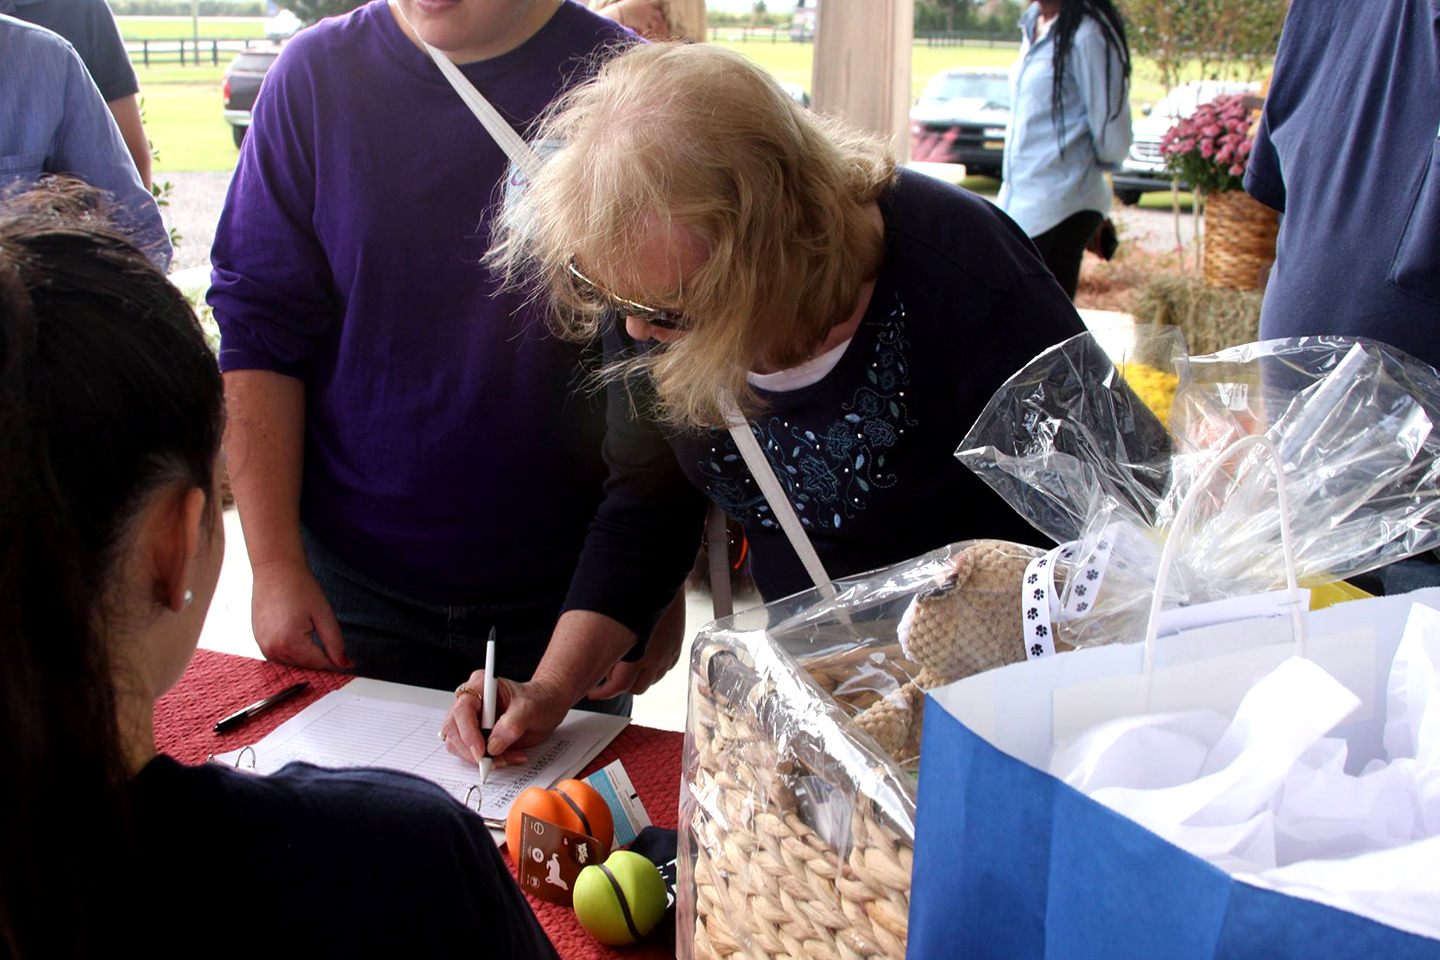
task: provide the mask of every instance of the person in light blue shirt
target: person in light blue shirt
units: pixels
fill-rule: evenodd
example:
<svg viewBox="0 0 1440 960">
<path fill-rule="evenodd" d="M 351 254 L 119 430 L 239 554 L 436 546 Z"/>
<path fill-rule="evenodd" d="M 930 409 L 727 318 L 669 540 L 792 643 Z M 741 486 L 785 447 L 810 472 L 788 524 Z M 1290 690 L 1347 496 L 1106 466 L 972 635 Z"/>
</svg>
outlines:
<svg viewBox="0 0 1440 960">
<path fill-rule="evenodd" d="M 161 271 L 167 269 L 173 252 L 154 197 L 144 186 L 118 126 L 89 72 L 71 44 L 52 31 L 0 14 L 0 191 L 36 181 L 45 174 L 74 175 L 106 193 L 112 219 Z"/>
<path fill-rule="evenodd" d="M 1103 172 L 1120 164 L 1132 143 L 1131 118 L 1128 100 L 1131 65 L 1123 22 L 1111 0 L 1038 0 L 1021 15 L 1022 46 L 1011 73 L 1013 112 L 1005 148 L 999 204 L 1033 240 L 1046 263 L 1068 295 L 1074 299 L 1082 253 L 1112 205 L 1112 189 Z"/>
</svg>

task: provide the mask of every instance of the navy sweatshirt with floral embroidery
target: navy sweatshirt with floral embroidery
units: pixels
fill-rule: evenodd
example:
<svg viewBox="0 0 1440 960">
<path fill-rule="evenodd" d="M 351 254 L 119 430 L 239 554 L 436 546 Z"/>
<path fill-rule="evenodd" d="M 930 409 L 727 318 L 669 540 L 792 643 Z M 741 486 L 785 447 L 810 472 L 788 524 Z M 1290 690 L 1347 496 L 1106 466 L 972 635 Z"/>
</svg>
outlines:
<svg viewBox="0 0 1440 960">
<path fill-rule="evenodd" d="M 783 393 L 758 391 L 769 407 L 751 426 L 831 577 L 852 575 L 905 559 L 947 543 L 986 536 L 1042 544 L 1046 540 L 955 458 L 955 450 L 996 389 L 1035 355 L 1083 330 L 1080 318 L 1021 230 L 986 199 L 919 173 L 905 172 L 880 203 L 886 227 L 884 260 L 869 308 L 839 363 L 816 384 Z M 614 386 L 610 402 L 606 449 L 611 475 L 565 607 L 597 610 L 641 632 L 688 571 L 700 533 L 704 494 L 743 524 L 750 544 L 754 577 L 763 596 L 770 601 L 811 586 L 809 579 L 728 434 L 720 429 L 667 436 L 646 418 L 634 416 L 623 386 Z M 641 348 L 618 332 L 607 346 L 608 353 Z"/>
</svg>

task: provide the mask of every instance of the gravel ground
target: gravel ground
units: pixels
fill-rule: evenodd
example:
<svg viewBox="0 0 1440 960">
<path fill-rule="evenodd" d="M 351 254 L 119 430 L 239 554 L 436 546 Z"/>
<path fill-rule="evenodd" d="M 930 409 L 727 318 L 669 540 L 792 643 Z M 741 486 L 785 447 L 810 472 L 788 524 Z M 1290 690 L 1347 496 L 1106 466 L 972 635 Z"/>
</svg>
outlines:
<svg viewBox="0 0 1440 960">
<path fill-rule="evenodd" d="M 1168 209 L 1158 210 L 1123 206 L 1117 201 L 1111 213 L 1122 243 L 1134 243 L 1147 250 L 1155 252 L 1166 252 L 1175 248 L 1175 238 L 1172 212 Z M 1193 222 L 1189 213 L 1181 213 L 1181 234 L 1187 247 L 1193 242 Z"/>
<path fill-rule="evenodd" d="M 168 224 L 179 229 L 182 239 L 174 257 L 172 271 L 204 266 L 208 262 L 209 252 L 232 172 L 172 172 L 159 177 L 172 183 L 172 191 L 165 217 Z M 1112 214 L 1123 242 L 1137 244 L 1147 250 L 1162 252 L 1172 250 L 1175 244 L 1171 213 L 1167 210 L 1157 210 L 1123 206 L 1116 202 Z M 1187 213 L 1182 216 L 1182 233 L 1188 246 L 1193 228 Z"/>
<path fill-rule="evenodd" d="M 210 249 L 231 177 L 231 171 L 217 172 L 171 172 L 158 175 L 159 182 L 169 181 L 172 187 L 168 205 L 164 210 L 164 219 L 169 226 L 177 228 L 182 238 L 172 261 L 172 272 L 203 266 L 208 263 Z"/>
</svg>

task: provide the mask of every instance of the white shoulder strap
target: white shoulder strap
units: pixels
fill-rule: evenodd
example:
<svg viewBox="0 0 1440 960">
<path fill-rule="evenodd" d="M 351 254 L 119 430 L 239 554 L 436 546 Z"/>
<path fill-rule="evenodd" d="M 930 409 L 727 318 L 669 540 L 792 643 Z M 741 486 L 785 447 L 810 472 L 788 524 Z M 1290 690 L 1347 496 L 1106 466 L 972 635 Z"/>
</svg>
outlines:
<svg viewBox="0 0 1440 960">
<path fill-rule="evenodd" d="M 410 33 L 417 38 L 446 79 L 495 141 L 529 180 L 538 173 L 542 162 L 539 156 L 494 108 L 444 53 L 423 40 L 411 26 Z M 404 14 L 396 7 L 392 7 L 398 17 Z"/>
<path fill-rule="evenodd" d="M 836 590 L 795 511 L 764 455 L 748 423 L 733 402 L 728 398 L 722 402 L 728 429 L 755 481 L 815 585 L 828 600 L 836 595 Z"/>
</svg>

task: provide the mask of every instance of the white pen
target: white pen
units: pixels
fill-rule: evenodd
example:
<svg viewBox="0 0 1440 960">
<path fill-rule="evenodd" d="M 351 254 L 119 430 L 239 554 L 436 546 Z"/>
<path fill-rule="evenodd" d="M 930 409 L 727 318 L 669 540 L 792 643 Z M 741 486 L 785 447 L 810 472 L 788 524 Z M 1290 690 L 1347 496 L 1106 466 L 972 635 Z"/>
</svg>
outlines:
<svg viewBox="0 0 1440 960">
<path fill-rule="evenodd" d="M 495 670 L 495 629 L 492 627 L 487 641 L 481 717 L 482 748 L 483 754 L 479 762 L 482 786 L 486 781 L 494 763 L 488 753 L 488 743 L 495 720 L 495 705 L 497 693 L 497 680 Z"/>
</svg>

